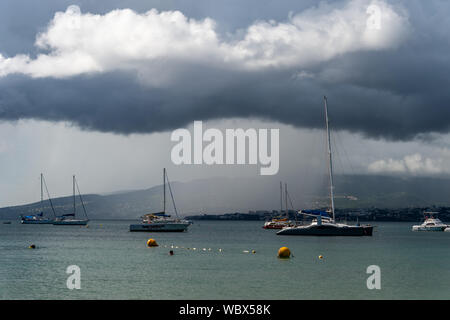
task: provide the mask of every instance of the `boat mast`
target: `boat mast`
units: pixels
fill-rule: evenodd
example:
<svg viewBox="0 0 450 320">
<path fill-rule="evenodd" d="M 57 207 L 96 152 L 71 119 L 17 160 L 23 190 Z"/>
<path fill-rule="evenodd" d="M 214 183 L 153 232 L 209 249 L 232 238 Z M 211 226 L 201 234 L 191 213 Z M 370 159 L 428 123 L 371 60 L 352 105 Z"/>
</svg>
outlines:
<svg viewBox="0 0 450 320">
<path fill-rule="evenodd" d="M 81 204 L 82 204 L 83 210 L 87 220 L 89 220 L 89 218 L 87 214 L 86 208 L 85 208 L 81 193 L 77 182 L 74 174 L 74 185 L 76 186 L 79 196 Z M 75 195 L 75 192 L 74 193 Z"/>
<path fill-rule="evenodd" d="M 166 168 L 164 168 L 163 171 L 163 207 L 164 209 L 163 211 L 165 214 L 166 210 L 166 184 L 165 186 L 166 180 Z"/>
<path fill-rule="evenodd" d="M 287 183 L 285 183 L 285 201 L 286 215 L 287 219 L 289 217 L 288 210 L 288 198 L 287 187 Z"/>
<path fill-rule="evenodd" d="M 331 144 L 328 114 L 327 100 L 326 96 L 324 96 L 325 116 L 326 123 L 327 137 L 327 145 L 329 161 L 329 169 L 330 191 L 330 196 L 331 208 L 332 218 L 334 222 L 335 220 L 335 209 L 334 205 L 333 176 L 332 157 Z"/>
<path fill-rule="evenodd" d="M 76 200 L 75 196 L 76 198 L 75 185 L 75 175 L 73 175 L 73 212 L 75 215 L 76 209 Z"/>
<path fill-rule="evenodd" d="M 41 192 L 41 212 L 43 212 L 43 175 L 41 172 L 40 176 Z"/>
<path fill-rule="evenodd" d="M 280 180 L 280 217 L 281 217 L 283 210 L 283 190 L 282 183 Z"/>
</svg>

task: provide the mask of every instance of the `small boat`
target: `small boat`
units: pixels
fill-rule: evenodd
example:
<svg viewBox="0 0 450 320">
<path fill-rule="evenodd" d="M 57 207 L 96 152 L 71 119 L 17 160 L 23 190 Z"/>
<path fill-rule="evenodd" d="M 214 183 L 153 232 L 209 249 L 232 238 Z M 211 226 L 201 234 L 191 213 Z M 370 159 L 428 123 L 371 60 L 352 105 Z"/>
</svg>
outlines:
<svg viewBox="0 0 450 320">
<path fill-rule="evenodd" d="M 89 221 L 85 207 L 82 198 L 81 194 L 79 190 L 75 175 L 73 175 L 73 213 L 67 214 L 62 215 L 55 218 L 54 222 L 53 220 L 53 225 L 71 225 L 82 226 L 86 225 Z M 75 219 L 76 213 L 76 196 L 75 187 L 77 187 L 78 192 L 79 196 L 83 209 L 86 219 Z"/>
<path fill-rule="evenodd" d="M 264 229 L 281 229 L 288 226 L 292 226 L 293 225 L 291 221 L 288 218 L 287 200 L 288 196 L 287 189 L 287 185 L 286 183 L 285 192 L 286 204 L 285 217 L 280 216 L 272 218 L 270 221 L 266 221 L 263 226 Z M 280 215 L 283 211 L 283 191 L 282 182 L 280 182 L 280 206 L 281 204 Z"/>
<path fill-rule="evenodd" d="M 45 180 L 42 173 L 41 173 L 40 177 L 41 195 L 41 212 L 37 214 L 33 215 L 20 216 L 21 222 L 23 224 L 52 224 L 54 220 L 53 218 L 48 218 L 44 217 L 43 202 L 43 186 L 44 184 L 48 195 L 48 196 L 52 210 L 54 217 L 55 213 L 51 198 L 49 194 L 47 186 L 45 182 Z"/>
<path fill-rule="evenodd" d="M 450 230 L 445 230 L 449 228 L 450 228 L 450 225 L 444 224 L 440 219 L 433 217 L 438 213 L 434 212 L 424 212 L 425 220 L 421 225 L 415 225 L 412 227 L 412 231 L 450 231 Z"/>
<path fill-rule="evenodd" d="M 134 224 L 130 225 L 130 231 L 164 232 L 182 232 L 186 230 L 191 223 L 185 220 L 173 219 L 170 215 L 166 215 L 163 211 L 158 213 L 153 213 L 142 216 L 142 224 Z"/>
<path fill-rule="evenodd" d="M 316 210 L 302 210 L 297 213 L 312 217 L 314 218 L 309 225 L 302 225 L 288 226 L 277 232 L 277 235 L 317 236 L 372 236 L 373 230 L 373 226 L 367 225 L 350 225 L 336 222 L 335 217 L 334 195 L 333 176 L 332 156 L 327 102 L 327 98 L 324 97 L 325 116 L 327 144 L 329 172 L 330 194 L 330 205 L 331 209 L 327 212 Z"/>
<path fill-rule="evenodd" d="M 292 222 L 285 218 L 274 218 L 270 221 L 268 221 L 264 223 L 263 228 L 266 229 L 281 229 L 285 227 L 293 225 L 292 224 Z"/>
<path fill-rule="evenodd" d="M 4 221 L 3 224 L 11 224 L 11 221 Z"/>
<path fill-rule="evenodd" d="M 174 199 L 166 171 L 164 167 L 163 174 L 163 208 L 164 208 L 162 212 L 146 214 L 141 217 L 142 221 L 140 224 L 130 224 L 130 231 L 133 232 L 181 232 L 186 231 L 191 223 L 188 221 L 183 219 L 179 219 Z M 169 190 L 171 195 L 174 208 L 177 218 L 173 218 L 169 215 L 166 214 L 166 177 L 168 182 Z"/>
</svg>

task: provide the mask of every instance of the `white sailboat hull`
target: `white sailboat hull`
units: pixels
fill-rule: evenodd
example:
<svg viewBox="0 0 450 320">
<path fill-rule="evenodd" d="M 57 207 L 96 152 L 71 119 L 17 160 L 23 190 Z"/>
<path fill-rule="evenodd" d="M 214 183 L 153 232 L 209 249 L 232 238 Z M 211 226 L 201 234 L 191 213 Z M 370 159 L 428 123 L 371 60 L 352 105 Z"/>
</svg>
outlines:
<svg viewBox="0 0 450 320">
<path fill-rule="evenodd" d="M 53 225 L 79 225 L 77 226 L 83 225 L 87 225 L 89 221 L 90 220 L 63 220 L 59 221 L 55 221 L 54 220 Z"/>
<path fill-rule="evenodd" d="M 41 220 L 21 220 L 21 223 L 24 224 L 53 224 L 54 221 L 49 219 L 43 219 Z"/>
<path fill-rule="evenodd" d="M 180 222 L 177 222 L 173 223 L 151 223 L 131 224 L 130 227 L 130 231 L 133 232 L 182 232 L 186 231 L 190 223 Z"/>
</svg>

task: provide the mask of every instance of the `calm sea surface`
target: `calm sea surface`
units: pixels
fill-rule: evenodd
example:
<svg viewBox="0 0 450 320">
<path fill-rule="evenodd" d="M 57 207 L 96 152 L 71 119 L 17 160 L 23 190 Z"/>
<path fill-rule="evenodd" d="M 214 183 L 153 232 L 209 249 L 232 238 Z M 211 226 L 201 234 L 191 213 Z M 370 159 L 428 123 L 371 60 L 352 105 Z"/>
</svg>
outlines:
<svg viewBox="0 0 450 320">
<path fill-rule="evenodd" d="M 313 237 L 277 236 L 274 231 L 261 229 L 263 222 L 196 221 L 186 233 L 129 233 L 128 228 L 131 221 L 91 221 L 89 227 L 41 225 L 21 225 L 15 221 L 10 225 L 0 224 L 0 299 L 7 299 L 450 299 L 450 233 L 432 232 L 417 233 L 410 231 L 413 223 L 377 223 L 373 237 L 350 238 L 340 237 Z M 70 264 L 81 267 L 81 290 L 69 290 L 66 286 L 66 269 Z M 367 290 L 366 281 L 369 276 L 366 272 L 368 265 L 378 265 L 381 269 L 381 290 Z M 288 260 L 281 260 L 275 257 L 280 246 L 290 247 L 294 257 Z M 161 245 L 156 248 L 146 248 L 146 240 L 153 237 Z M 38 249 L 27 249 L 32 242 Z M 171 257 L 168 250 L 173 250 L 175 254 Z M 322 254 L 324 259 L 317 259 Z"/>
</svg>

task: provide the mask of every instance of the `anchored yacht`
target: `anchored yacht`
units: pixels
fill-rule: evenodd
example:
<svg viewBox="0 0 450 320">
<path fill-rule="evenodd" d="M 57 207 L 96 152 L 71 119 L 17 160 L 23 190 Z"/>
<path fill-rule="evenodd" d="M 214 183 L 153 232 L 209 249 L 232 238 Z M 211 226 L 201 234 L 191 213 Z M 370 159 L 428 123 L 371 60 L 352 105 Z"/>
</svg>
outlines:
<svg viewBox="0 0 450 320">
<path fill-rule="evenodd" d="M 166 214 L 166 177 L 168 182 L 169 190 L 171 195 L 174 208 L 176 215 L 178 216 L 177 210 L 168 178 L 165 167 L 163 173 L 163 208 L 164 208 L 162 212 L 154 213 L 147 214 L 141 217 L 142 221 L 140 224 L 130 224 L 130 232 L 136 232 L 140 231 L 145 232 L 181 232 L 186 231 L 191 223 L 189 221 L 177 218 L 173 218 L 169 215 Z"/>
<path fill-rule="evenodd" d="M 283 211 L 283 189 L 282 182 L 280 182 L 280 205 L 281 203 L 280 210 L 280 216 L 272 218 L 270 221 L 266 221 L 263 226 L 264 229 L 281 229 L 285 227 L 292 226 L 293 226 L 293 223 L 287 218 L 289 217 L 288 212 L 287 201 L 288 197 L 287 188 L 287 184 L 285 184 L 285 194 L 286 204 L 285 217 L 281 216 L 281 215 Z"/>
<path fill-rule="evenodd" d="M 424 212 L 425 217 L 425 221 L 420 225 L 415 225 L 412 227 L 412 231 L 450 231 L 450 230 L 445 230 L 450 228 L 450 225 L 444 224 L 440 219 L 433 217 L 438 213 L 434 212 Z"/>
<path fill-rule="evenodd" d="M 80 226 L 87 225 L 89 221 L 87 214 L 78 185 L 74 174 L 73 177 L 73 213 L 63 215 L 55 218 L 54 222 L 53 220 L 53 225 L 73 225 Z M 79 219 L 75 218 L 76 216 L 76 192 L 75 188 L 77 188 L 80 200 L 83 208 L 85 219 Z"/>
<path fill-rule="evenodd" d="M 51 199 L 49 194 L 48 189 L 46 184 L 42 172 L 40 176 L 41 194 L 41 202 L 40 200 L 41 208 L 40 213 L 32 215 L 20 216 L 21 222 L 23 224 L 52 224 L 54 220 L 52 218 L 46 217 L 44 216 L 43 195 L 43 187 L 45 183 L 45 185 L 48 196 L 52 210 L 54 216 L 56 215 L 55 214 Z"/>
<path fill-rule="evenodd" d="M 331 144 L 327 103 L 327 98 L 324 96 L 325 118 L 326 128 L 329 172 L 330 192 L 330 205 L 331 209 L 327 212 L 316 210 L 303 210 L 298 213 L 306 216 L 314 217 L 310 225 L 298 225 L 286 227 L 276 233 L 278 235 L 289 235 L 312 236 L 372 236 L 373 230 L 373 226 L 367 225 L 349 225 L 341 223 L 336 223 L 335 218 L 334 192 L 333 181 L 333 172 L 332 159 Z"/>
</svg>

